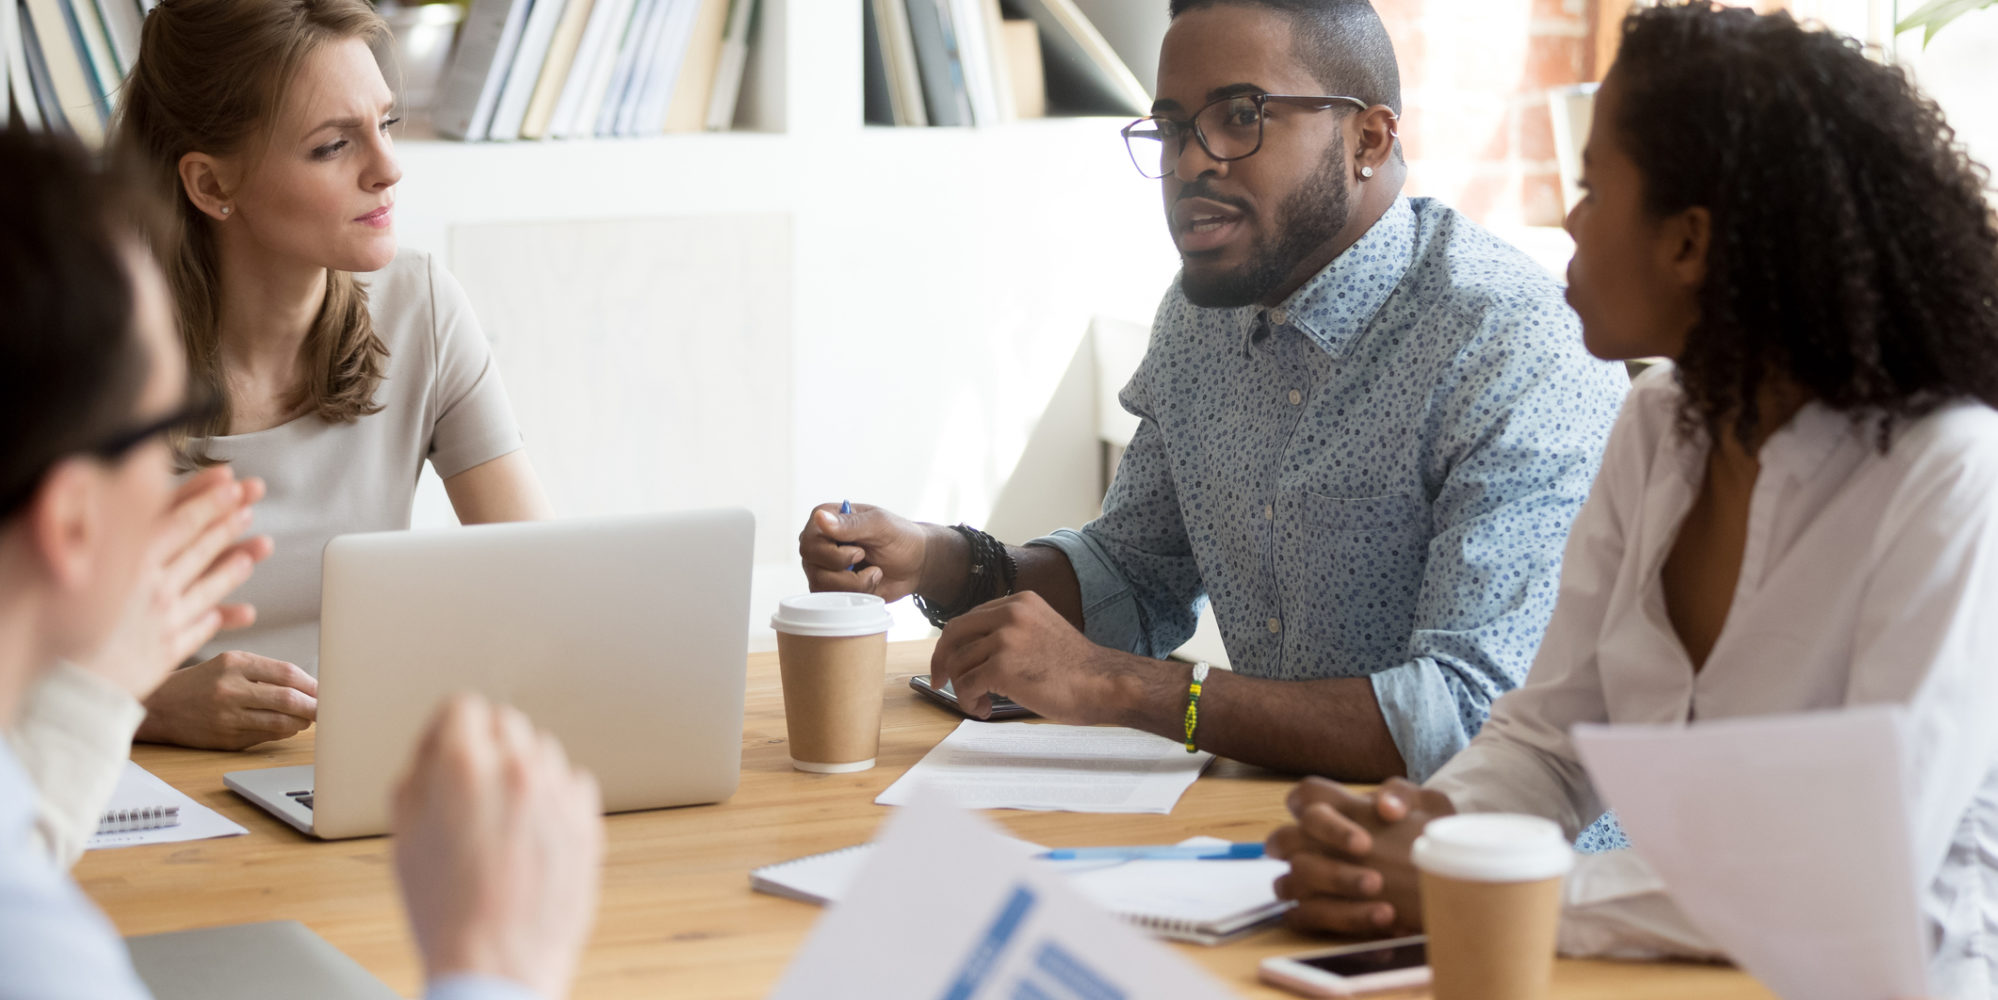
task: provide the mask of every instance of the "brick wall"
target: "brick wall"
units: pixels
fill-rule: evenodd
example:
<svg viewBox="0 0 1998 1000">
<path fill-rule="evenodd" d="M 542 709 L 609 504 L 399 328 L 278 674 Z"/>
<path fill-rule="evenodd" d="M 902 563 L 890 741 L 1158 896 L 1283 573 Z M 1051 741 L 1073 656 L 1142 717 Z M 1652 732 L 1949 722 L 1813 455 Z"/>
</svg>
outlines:
<svg viewBox="0 0 1998 1000">
<path fill-rule="evenodd" d="M 1560 225 L 1564 210 L 1547 95 L 1549 89 L 1590 79 L 1592 42 L 1590 0 L 1374 0 L 1398 51 L 1404 88 L 1404 148 L 1411 165 L 1410 193 L 1439 197 L 1482 222 L 1497 225 Z"/>
</svg>

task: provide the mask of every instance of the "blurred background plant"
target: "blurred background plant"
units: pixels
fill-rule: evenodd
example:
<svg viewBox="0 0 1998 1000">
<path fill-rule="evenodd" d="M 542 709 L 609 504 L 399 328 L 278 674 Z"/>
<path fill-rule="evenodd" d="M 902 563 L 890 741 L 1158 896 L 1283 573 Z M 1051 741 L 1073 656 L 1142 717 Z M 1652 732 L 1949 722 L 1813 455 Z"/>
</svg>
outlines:
<svg viewBox="0 0 1998 1000">
<path fill-rule="evenodd" d="M 1941 29 L 1952 21 L 1972 11 L 1998 6 L 1998 0 L 1930 0 L 1898 23 L 1896 27 L 1897 33 L 1920 29 L 1924 30 L 1923 43 L 1925 47 Z"/>
</svg>

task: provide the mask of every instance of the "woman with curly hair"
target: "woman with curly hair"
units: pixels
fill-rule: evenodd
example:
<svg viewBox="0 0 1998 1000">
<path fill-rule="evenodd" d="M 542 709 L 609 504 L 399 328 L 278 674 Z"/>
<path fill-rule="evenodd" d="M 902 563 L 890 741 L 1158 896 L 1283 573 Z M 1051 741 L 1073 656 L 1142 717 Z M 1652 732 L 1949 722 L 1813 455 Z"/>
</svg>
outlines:
<svg viewBox="0 0 1998 1000">
<path fill-rule="evenodd" d="M 1998 873 L 1983 861 L 1998 855 L 1998 471 L 1998 236 L 1986 195 L 1989 173 L 1968 160 L 1938 108 L 1897 68 L 1868 61 L 1856 43 L 1829 32 L 1702 1 L 1633 13 L 1618 60 L 1598 96 L 1585 165 L 1585 197 L 1567 221 L 1576 242 L 1569 294 L 1591 351 L 1605 358 L 1671 357 L 1637 378 L 1608 445 L 1602 470 L 1568 540 L 1557 608 L 1525 686 L 1500 701 L 1481 735 L 1422 787 L 1398 781 L 1364 797 L 1312 778 L 1291 796 L 1298 823 L 1277 831 L 1270 846 L 1294 866 L 1279 886 L 1301 927 L 1352 933 L 1422 926 L 1408 848 L 1426 821 L 1449 812 L 1500 811 L 1545 815 L 1575 836 L 1605 813 L 1567 735 L 1576 722 L 1669 723 L 1888 703 L 1906 706 L 1913 720 L 1916 791 L 1907 805 L 1923 872 L 1936 987 L 1943 996 L 1990 997 L 1998 986 Z M 1719 957 L 1719 950 L 1681 916 L 1641 858 L 1626 848 L 1585 856 L 1568 884 L 1560 946 L 1568 954 Z"/>
</svg>

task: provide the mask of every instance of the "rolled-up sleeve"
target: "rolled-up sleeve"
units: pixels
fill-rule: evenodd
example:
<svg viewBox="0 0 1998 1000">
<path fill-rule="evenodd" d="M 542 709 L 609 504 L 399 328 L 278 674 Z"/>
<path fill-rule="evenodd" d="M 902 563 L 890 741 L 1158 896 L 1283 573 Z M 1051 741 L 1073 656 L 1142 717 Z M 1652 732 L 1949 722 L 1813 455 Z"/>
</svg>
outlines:
<svg viewBox="0 0 1998 1000">
<path fill-rule="evenodd" d="M 1079 530 L 1064 529 L 1029 543 L 1059 549 L 1069 558 L 1080 588 L 1086 637 L 1099 645 L 1154 657 L 1166 657 L 1193 635 L 1206 594 L 1182 515 L 1165 444 L 1149 406 L 1142 369 L 1119 396 L 1125 409 L 1140 418 L 1140 425 L 1120 462 L 1100 516 Z"/>
<path fill-rule="evenodd" d="M 1412 780 L 1423 781 L 1468 744 L 1490 715 L 1492 701 L 1523 682 L 1554 610 L 1568 531 L 1588 494 L 1629 380 L 1618 368 L 1585 357 L 1577 335 L 1558 327 L 1550 337 L 1544 317 L 1513 314 L 1491 321 L 1450 367 L 1427 414 L 1433 480 L 1439 483 L 1432 506 L 1432 529 L 1406 662 L 1372 676 L 1376 697 Z"/>
<path fill-rule="evenodd" d="M 144 707 L 127 692 L 72 664 L 62 663 L 30 688 L 18 720 L 7 735 L 23 767 L 38 789 L 40 805 L 33 833 L 34 845 L 59 867 L 74 865 L 88 845 L 129 757 L 132 739 L 145 714 Z"/>
</svg>

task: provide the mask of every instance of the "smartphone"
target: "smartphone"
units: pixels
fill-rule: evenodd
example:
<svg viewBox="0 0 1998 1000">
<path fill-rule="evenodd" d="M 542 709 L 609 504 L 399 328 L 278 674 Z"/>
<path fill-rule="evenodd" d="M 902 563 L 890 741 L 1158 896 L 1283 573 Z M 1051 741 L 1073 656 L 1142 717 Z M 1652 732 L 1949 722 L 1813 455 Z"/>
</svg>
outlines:
<svg viewBox="0 0 1998 1000">
<path fill-rule="evenodd" d="M 970 717 L 963 709 L 950 685 L 946 683 L 941 689 L 932 686 L 930 674 L 919 674 L 911 677 L 909 684 L 918 693 L 958 714 Z M 1002 696 L 994 695 L 992 699 L 992 710 L 988 720 L 993 721 L 1035 716 L 1032 711 Z"/>
<path fill-rule="evenodd" d="M 1262 961 L 1259 975 L 1263 981 L 1309 997 L 1350 997 L 1396 991 L 1422 991 L 1430 981 L 1430 970 L 1426 963 L 1426 937 L 1421 935 L 1338 947 L 1298 955 L 1274 957 Z"/>
</svg>

